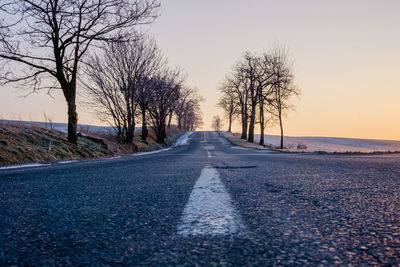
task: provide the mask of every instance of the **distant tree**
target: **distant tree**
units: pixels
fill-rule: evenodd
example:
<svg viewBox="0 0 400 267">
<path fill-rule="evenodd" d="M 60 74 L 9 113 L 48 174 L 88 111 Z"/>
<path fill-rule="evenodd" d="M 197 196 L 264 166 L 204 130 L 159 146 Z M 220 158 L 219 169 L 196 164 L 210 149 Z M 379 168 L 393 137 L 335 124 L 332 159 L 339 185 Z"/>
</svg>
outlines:
<svg viewBox="0 0 400 267">
<path fill-rule="evenodd" d="M 211 127 L 216 131 L 220 131 L 223 125 L 222 126 L 222 121 L 220 117 L 218 116 L 214 116 L 213 118 Z"/>
<path fill-rule="evenodd" d="M 186 131 L 193 130 L 200 126 L 202 122 L 201 117 L 200 103 L 205 100 L 202 97 L 198 95 L 197 90 L 187 87 L 183 87 L 181 91 L 181 95 L 179 100 L 174 110 L 177 117 L 178 129 L 182 129 Z"/>
<path fill-rule="evenodd" d="M 101 42 L 117 42 L 126 41 L 131 38 L 131 30 L 135 25 L 150 23 L 154 20 L 159 3 L 153 0 L 48 0 L 2 0 L 0 7 L 0 17 L 10 17 L 10 21 L 2 20 L 0 28 L 0 58 L 4 60 L 1 72 L 1 78 L 4 83 L 18 82 L 35 90 L 42 89 L 62 89 L 68 108 L 68 141 L 77 144 L 77 128 L 78 116 L 76 110 L 76 103 L 77 79 L 79 75 L 79 68 L 86 53 Z M 14 61 L 13 65 L 7 64 Z"/>
<path fill-rule="evenodd" d="M 225 80 L 221 90 L 222 94 L 218 106 L 228 113 L 229 125 L 231 124 L 230 112 L 233 112 L 231 108 L 236 107 L 241 118 L 242 128 L 241 138 L 246 139 L 250 142 L 254 142 L 254 132 L 257 119 L 260 126 L 260 139 L 259 144 L 264 145 L 264 130 L 267 124 L 277 121 L 279 122 L 281 133 L 281 147 L 283 147 L 283 117 L 292 106 L 288 103 L 291 96 L 300 94 L 299 89 L 293 85 L 294 78 L 289 60 L 287 51 L 283 48 L 277 46 L 270 51 L 259 55 L 248 52 L 244 53 L 242 57 L 237 61 L 232 70 Z"/>
<path fill-rule="evenodd" d="M 100 55 L 92 57 L 90 61 L 92 62 L 86 69 L 88 81 L 82 82 L 85 86 L 86 96 L 92 107 L 96 107 L 101 115 L 112 118 L 112 125 L 115 125 L 118 135 L 118 139 L 122 142 L 131 143 L 134 137 L 135 126 L 136 122 L 136 113 L 141 109 L 142 119 L 142 136 L 145 141 L 147 135 L 146 118 L 145 116 L 148 105 L 151 100 L 149 87 L 151 86 L 151 77 L 163 66 L 164 61 L 154 41 L 142 36 L 131 42 L 114 42 L 106 44 L 103 49 L 105 52 Z"/>
<path fill-rule="evenodd" d="M 142 126 L 142 132 L 141 136 L 143 140 L 146 140 L 148 136 L 147 121 L 146 115 L 148 111 L 152 96 L 151 91 L 151 87 L 153 83 L 154 78 L 160 70 L 166 66 L 166 61 L 163 57 L 154 40 L 146 38 L 138 41 L 133 44 L 134 48 L 132 49 L 137 51 L 137 55 L 134 60 L 138 70 L 137 77 L 135 82 L 136 86 L 135 96 L 136 94 L 136 100 L 139 106 L 141 112 Z"/>
<path fill-rule="evenodd" d="M 247 140 L 250 142 L 254 141 L 256 118 L 256 114 L 257 106 L 264 104 L 264 98 L 270 94 L 271 90 L 270 86 L 273 81 L 274 73 L 269 55 L 265 53 L 258 55 L 248 52 L 246 52 L 238 62 L 235 69 L 237 76 L 241 77 L 242 84 L 247 87 L 248 95 L 248 106 L 250 107 L 249 116 L 250 119 L 248 129 L 248 136 Z"/>
<path fill-rule="evenodd" d="M 284 147 L 284 141 L 283 118 L 287 113 L 289 109 L 294 107 L 288 102 L 292 96 L 296 96 L 300 95 L 300 90 L 294 84 L 294 77 L 292 69 L 292 65 L 288 57 L 288 52 L 284 48 L 276 47 L 271 51 L 271 57 L 273 62 L 275 75 L 273 84 L 272 89 L 272 93 L 268 99 L 268 102 L 270 106 L 270 113 L 277 118 L 280 128 L 280 148 L 283 149 Z"/>
<path fill-rule="evenodd" d="M 247 139 L 248 120 L 249 116 L 248 108 L 249 104 L 249 92 L 246 79 L 244 79 L 240 72 L 239 72 L 234 69 L 230 75 L 226 77 L 223 87 L 230 91 L 234 95 L 235 103 L 239 110 L 242 128 L 241 139 Z"/>
<path fill-rule="evenodd" d="M 178 129 L 182 129 L 183 127 L 185 114 L 189 108 L 191 104 L 191 98 L 194 91 L 192 88 L 188 87 L 183 87 L 181 90 L 180 98 L 176 105 L 174 109 L 174 111 L 176 115 Z"/>
<path fill-rule="evenodd" d="M 179 100 L 182 86 L 183 86 L 184 78 L 179 70 L 173 70 L 166 68 L 152 79 L 152 83 L 149 89 L 151 93 L 151 101 L 149 107 L 149 113 L 152 120 L 154 129 L 156 133 L 158 143 L 164 143 L 166 136 L 167 117 L 172 111 L 175 108 L 176 104 Z"/>
<path fill-rule="evenodd" d="M 248 132 L 248 141 L 253 143 L 254 137 L 254 130 L 256 115 L 256 109 L 258 98 L 256 85 L 257 73 L 257 58 L 249 52 L 245 52 L 241 60 L 237 63 L 236 67 L 236 71 L 238 72 L 240 76 L 247 86 L 247 90 L 249 93 L 249 104 L 250 110 L 249 115 L 250 113 L 249 119 L 250 117 Z"/>
<path fill-rule="evenodd" d="M 232 125 L 233 121 L 240 113 L 240 108 L 238 102 L 237 102 L 235 93 L 230 86 L 224 85 L 219 88 L 221 95 L 217 103 L 217 107 L 223 110 L 225 115 L 228 119 L 228 127 L 227 131 L 230 132 L 232 131 Z"/>
<path fill-rule="evenodd" d="M 276 75 L 273 62 L 269 53 L 264 53 L 258 57 L 258 72 L 256 78 L 256 83 L 257 101 L 259 112 L 260 139 L 259 142 L 260 145 L 264 145 L 264 134 L 265 128 L 268 123 L 273 122 L 273 118 L 265 114 L 268 109 L 268 99 L 272 93 L 275 75 Z"/>
</svg>

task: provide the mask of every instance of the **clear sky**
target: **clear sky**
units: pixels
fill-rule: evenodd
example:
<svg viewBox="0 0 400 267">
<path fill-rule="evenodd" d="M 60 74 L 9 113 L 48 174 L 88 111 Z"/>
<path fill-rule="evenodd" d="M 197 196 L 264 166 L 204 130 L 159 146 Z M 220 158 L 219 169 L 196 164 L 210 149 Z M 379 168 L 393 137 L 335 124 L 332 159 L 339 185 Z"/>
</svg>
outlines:
<svg viewBox="0 0 400 267">
<path fill-rule="evenodd" d="M 180 66 L 188 73 L 188 85 L 197 87 L 206 100 L 203 106 L 205 128 L 209 128 L 213 116 L 220 112 L 214 107 L 218 96 L 217 88 L 231 68 L 232 64 L 246 51 L 263 52 L 276 43 L 282 44 L 289 48 L 294 62 L 294 71 L 296 75 L 296 83 L 302 91 L 301 97 L 292 101 L 298 108 L 291 112 L 285 122 L 286 134 L 294 136 L 334 136 L 400 140 L 400 15 L 400 1 L 339 0 L 332 1 L 308 0 L 297 1 L 279 0 L 274 1 L 260 0 L 162 0 L 161 16 L 148 29 L 158 42 L 160 47 L 172 65 Z M 66 105 L 62 95 L 54 92 L 54 100 L 48 97 L 44 92 L 22 99 L 18 97 L 26 93 L 10 88 L 1 88 L 0 101 L 0 116 L 4 118 L 31 120 L 43 120 L 43 112 L 56 121 L 66 121 Z M 99 123 L 95 117 L 86 110 L 79 108 L 80 123 Z M 273 134 L 278 133 L 278 128 L 271 128 L 266 131 Z"/>
</svg>

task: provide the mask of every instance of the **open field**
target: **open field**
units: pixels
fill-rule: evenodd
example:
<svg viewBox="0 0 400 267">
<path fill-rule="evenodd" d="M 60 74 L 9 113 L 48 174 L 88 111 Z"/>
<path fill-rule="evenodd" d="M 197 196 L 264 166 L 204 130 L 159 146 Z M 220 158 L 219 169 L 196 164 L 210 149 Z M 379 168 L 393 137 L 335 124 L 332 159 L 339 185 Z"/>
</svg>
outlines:
<svg viewBox="0 0 400 267">
<path fill-rule="evenodd" d="M 361 139 L 351 138 L 322 137 L 288 137 L 284 137 L 284 146 L 290 150 L 303 150 L 312 152 L 315 151 L 338 152 L 361 152 L 365 153 L 376 152 L 400 151 L 400 141 L 388 140 Z M 264 135 L 265 145 L 279 146 L 280 142 L 280 136 L 274 135 Z M 255 141 L 258 143 L 260 135 L 255 135 Z M 301 145 L 305 145 L 306 149 L 298 149 Z"/>
</svg>

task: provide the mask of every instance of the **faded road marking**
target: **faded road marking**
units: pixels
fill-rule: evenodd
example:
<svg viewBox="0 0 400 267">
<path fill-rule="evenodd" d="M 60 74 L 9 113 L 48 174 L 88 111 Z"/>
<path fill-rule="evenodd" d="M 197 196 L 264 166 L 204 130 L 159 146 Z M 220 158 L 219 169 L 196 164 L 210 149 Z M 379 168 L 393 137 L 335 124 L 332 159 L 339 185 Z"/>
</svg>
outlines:
<svg viewBox="0 0 400 267">
<path fill-rule="evenodd" d="M 204 147 L 207 152 L 209 158 L 213 157 L 212 156 L 208 148 L 208 144 L 207 144 L 205 132 L 203 134 L 204 138 L 204 142 L 205 146 Z"/>
<path fill-rule="evenodd" d="M 240 215 L 233 205 L 231 198 L 221 180 L 218 172 L 215 168 L 209 167 L 205 167 L 202 171 L 200 176 L 195 185 L 190 195 L 188 202 L 185 207 L 177 231 L 179 235 L 188 236 L 206 236 L 229 235 L 239 234 L 240 232 L 244 232 L 246 228 L 243 223 Z"/>
</svg>

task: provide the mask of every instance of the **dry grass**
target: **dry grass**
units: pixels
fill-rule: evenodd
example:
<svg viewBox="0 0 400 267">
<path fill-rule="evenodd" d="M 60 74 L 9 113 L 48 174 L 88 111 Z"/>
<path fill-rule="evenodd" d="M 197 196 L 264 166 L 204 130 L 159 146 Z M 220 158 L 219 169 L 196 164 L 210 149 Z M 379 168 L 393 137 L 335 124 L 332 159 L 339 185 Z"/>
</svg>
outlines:
<svg viewBox="0 0 400 267">
<path fill-rule="evenodd" d="M 150 151 L 166 147 L 168 145 L 172 144 L 175 139 L 184 133 L 173 128 L 169 133 L 166 141 L 167 145 L 155 143 L 155 134 L 150 130 L 148 141 L 144 143 L 137 132 L 133 144 L 119 144 L 114 135 L 101 135 L 82 130 L 83 134 L 103 139 L 105 146 L 92 141 L 85 137 L 78 137 L 78 145 L 74 145 L 67 142 L 67 134 L 56 130 L 52 130 L 35 126 L 27 126 L 22 123 L 17 125 L 5 124 L 0 122 L 0 166 L 20 164 L 36 162 L 55 162 L 60 160 L 73 159 L 88 159 L 109 156 L 117 154 L 127 154 L 145 151 Z"/>
<path fill-rule="evenodd" d="M 149 129 L 148 132 L 149 136 L 145 142 L 141 137 L 141 131 L 139 130 L 135 131 L 135 137 L 132 144 L 127 144 L 119 143 L 113 134 L 104 134 L 91 132 L 87 130 L 81 131 L 84 134 L 98 138 L 103 139 L 109 148 L 117 154 L 128 154 L 132 153 L 152 151 L 168 147 L 180 136 L 184 133 L 184 131 L 178 130 L 176 126 L 171 126 L 171 128 L 167 130 L 167 139 L 165 140 L 166 144 L 161 144 L 156 142 L 156 136 L 153 130 Z"/>
<path fill-rule="evenodd" d="M 103 156 L 112 155 L 113 151 L 99 144 L 93 142 L 85 138 L 80 137 L 78 141 L 78 145 L 74 145 L 67 142 L 66 134 L 61 132 L 33 126 L 15 125 L 3 125 L 0 125 L 0 166 L 37 162 L 50 162 L 67 159 L 82 159 L 99 157 Z"/>
</svg>

